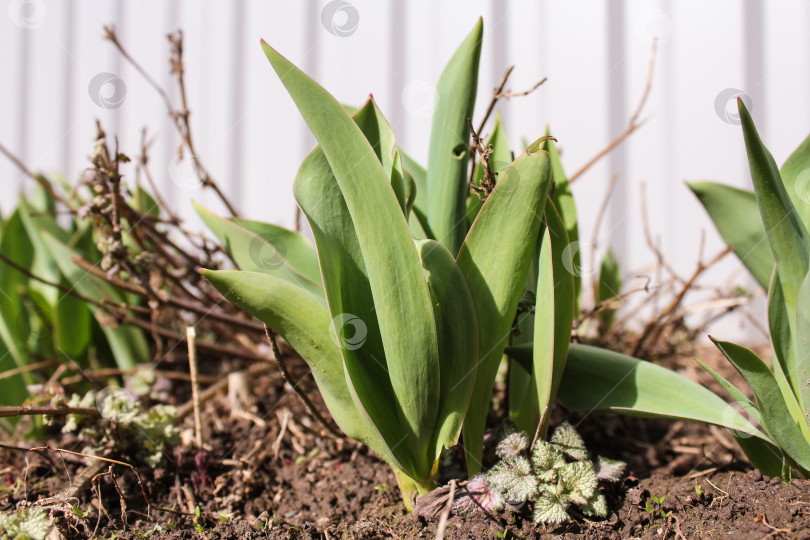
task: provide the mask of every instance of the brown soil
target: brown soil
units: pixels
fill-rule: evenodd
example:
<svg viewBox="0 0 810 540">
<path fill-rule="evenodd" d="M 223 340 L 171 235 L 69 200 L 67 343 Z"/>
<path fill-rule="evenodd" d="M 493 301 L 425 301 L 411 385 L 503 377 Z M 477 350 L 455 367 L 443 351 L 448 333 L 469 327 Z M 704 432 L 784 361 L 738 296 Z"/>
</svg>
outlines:
<svg viewBox="0 0 810 540">
<path fill-rule="evenodd" d="M 205 451 L 186 446 L 169 451 L 164 468 L 137 467 L 152 505 L 187 512 L 181 516 L 147 506 L 133 473 L 120 465 L 113 468 L 120 495 L 109 474 L 83 484 L 82 471 L 107 472 L 108 464 L 55 452 L 5 452 L 0 455 L 0 472 L 6 481 L 0 497 L 0 509 L 7 510 L 28 500 L 49 509 L 61 533 L 68 538 L 109 537 L 122 538 L 435 538 L 437 524 L 405 513 L 393 475 L 385 464 L 351 441 L 336 439 L 317 423 L 274 372 L 254 378 L 252 390 L 257 402 L 254 408 L 237 413 L 224 392 L 203 406 Z M 611 507 L 609 517 L 601 521 L 579 520 L 550 530 L 533 525 L 525 512 L 450 517 L 444 538 L 538 538 L 549 533 L 566 538 L 810 538 L 810 481 L 794 480 L 788 484 L 763 477 L 748 465 L 733 440 L 725 431 L 692 423 L 597 415 L 583 416 L 556 409 L 555 423 L 566 419 L 577 425 L 592 452 L 628 462 L 626 480 L 606 491 Z M 80 451 L 86 443 L 53 430 L 50 445 Z M 672 367 L 684 369 L 704 382 L 710 380 L 691 368 L 690 360 L 670 361 Z M 187 395 L 188 383 L 179 383 L 173 395 Z M 704 356 L 714 367 L 725 369 L 715 355 Z M 191 416 L 184 419 L 184 427 L 194 431 Z M 665 498 L 661 504 L 652 503 L 652 496 Z M 127 456 L 111 455 L 113 459 L 127 460 Z"/>
</svg>

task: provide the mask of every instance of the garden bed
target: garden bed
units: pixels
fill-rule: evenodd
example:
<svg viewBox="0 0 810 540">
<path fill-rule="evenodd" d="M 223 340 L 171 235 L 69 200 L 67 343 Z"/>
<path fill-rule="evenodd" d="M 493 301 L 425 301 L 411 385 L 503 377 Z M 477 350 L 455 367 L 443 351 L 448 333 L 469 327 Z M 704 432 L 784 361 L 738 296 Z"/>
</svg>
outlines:
<svg viewBox="0 0 810 540">
<path fill-rule="evenodd" d="M 100 467 L 92 460 L 55 452 L 8 452 L 3 457 L 2 469 L 10 492 L 3 493 L 2 506 L 7 509 L 24 499 L 50 510 L 55 523 L 66 537 L 142 538 L 148 537 L 269 538 L 435 538 L 437 524 L 405 512 L 390 467 L 356 443 L 330 435 L 309 413 L 274 370 L 255 376 L 251 391 L 256 408 L 234 408 L 234 392 L 223 391 L 202 405 L 204 451 L 186 444 L 172 449 L 158 468 L 137 467 L 153 506 L 185 511 L 191 516 L 180 516 L 147 507 L 134 475 L 121 465 L 113 467 L 121 495 L 108 477 L 99 479 L 102 511 L 93 483 L 82 485 L 83 470 Z M 579 415 L 555 408 L 554 424 L 566 419 L 577 425 L 590 450 L 629 463 L 622 482 L 608 486 L 609 514 L 606 520 L 590 520 L 578 515 L 576 521 L 552 529 L 535 526 L 526 512 L 450 516 L 444 538 L 538 538 L 549 532 L 566 537 L 716 538 L 732 535 L 737 538 L 800 537 L 810 535 L 810 481 L 794 480 L 787 485 L 753 470 L 726 431 L 694 423 L 605 415 Z M 50 438 L 49 445 L 79 452 L 86 443 L 69 434 Z M 711 385 L 683 356 L 663 363 Z M 708 349 L 699 354 L 709 365 L 732 377 L 723 359 Z M 179 381 L 168 395 L 170 401 L 187 398 L 189 384 Z M 294 378 L 307 373 L 302 362 L 290 361 Z M 195 428 L 190 413 L 183 422 L 187 441 Z M 302 382 L 314 396 L 314 386 L 307 376 Z M 126 456 L 111 456 L 126 462 Z"/>
</svg>

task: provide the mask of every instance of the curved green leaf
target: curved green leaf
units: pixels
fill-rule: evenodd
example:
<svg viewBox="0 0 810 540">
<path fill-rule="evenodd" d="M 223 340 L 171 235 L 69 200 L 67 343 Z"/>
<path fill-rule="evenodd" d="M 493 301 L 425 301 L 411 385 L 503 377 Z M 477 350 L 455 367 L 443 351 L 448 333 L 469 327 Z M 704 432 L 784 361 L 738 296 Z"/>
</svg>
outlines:
<svg viewBox="0 0 810 540">
<path fill-rule="evenodd" d="M 442 448 L 450 448 L 457 443 L 474 384 L 478 352 L 478 330 L 473 301 L 464 276 L 450 252 L 440 243 L 432 239 L 416 242 L 431 295 L 439 340 L 440 374 L 440 396 L 435 433 L 435 444 L 431 446 L 434 453 L 429 457 L 435 461 L 440 455 Z"/>
<path fill-rule="evenodd" d="M 21 293 L 28 285 L 28 277 L 5 263 L 0 263 L 0 293 L 0 338 L 5 344 L 7 353 L 14 361 L 17 367 L 24 367 L 29 362 L 29 353 L 25 336 L 20 332 L 18 324 L 19 318 L 25 316 Z M 25 229 L 19 208 L 12 213 L 5 224 L 2 241 L 0 245 L 0 252 L 6 257 L 24 268 L 30 268 L 34 259 L 34 248 Z"/>
<path fill-rule="evenodd" d="M 413 434 L 412 452 L 428 445 L 432 436 L 438 399 L 439 372 L 436 331 L 430 297 L 410 231 L 385 172 L 364 134 L 329 93 L 265 43 L 261 43 L 264 52 L 318 141 L 339 186 L 357 236 L 367 272 L 385 352 L 385 360 L 395 397 L 401 407 L 405 427 Z M 417 461 L 414 468 L 418 478 L 430 477 L 430 464 Z M 336 315 L 328 294 L 329 285 L 324 278 L 331 313 Z M 415 460 L 423 460 L 424 456 L 414 455 Z"/>
<path fill-rule="evenodd" d="M 404 470 L 414 474 L 410 453 L 413 443 L 412 439 L 402 427 L 402 414 L 392 388 L 372 294 L 360 246 L 346 205 L 323 152 L 317 146 L 305 159 L 298 172 L 294 186 L 295 196 L 307 219 L 316 242 L 329 311 L 331 332 L 341 345 L 339 352 L 343 363 L 347 388 L 353 400 L 360 420 L 384 457 Z"/>
<path fill-rule="evenodd" d="M 536 300 L 533 353 L 533 376 L 538 396 L 538 404 L 543 422 L 541 437 L 545 438 L 551 409 L 565 366 L 574 316 L 575 297 L 574 276 L 564 265 L 563 252 L 569 244 L 566 227 L 552 202 L 547 202 L 545 209 L 546 228 L 539 256 L 539 267 Z"/>
<path fill-rule="evenodd" d="M 272 224 L 241 218 L 227 218 L 232 222 L 249 231 L 274 246 L 276 251 L 296 270 L 318 285 L 322 296 L 322 291 L 320 287 L 321 279 L 316 248 L 309 239 L 300 233 Z M 264 266 L 269 265 L 273 258 L 267 259 L 267 253 L 261 253 L 259 258 L 265 257 Z"/>
<path fill-rule="evenodd" d="M 810 231 L 810 136 L 808 136 L 788 158 L 782 166 L 780 172 L 786 191 L 806 228 Z"/>
<path fill-rule="evenodd" d="M 705 208 L 722 238 L 763 288 L 767 291 L 774 266 L 774 260 L 763 224 L 759 214 L 755 193 L 720 184 L 709 182 L 688 182 L 687 185 Z"/>
<path fill-rule="evenodd" d="M 569 242 L 579 242 L 577 209 L 571 188 L 561 162 L 559 152 L 555 143 L 552 139 L 545 139 L 542 148 L 548 152 L 550 157 L 554 187 L 552 197 L 553 202 L 565 225 Z M 581 300 L 581 277 L 575 273 L 574 277 L 575 299 L 575 312 L 578 313 Z M 572 264 L 574 268 L 581 268 L 581 250 L 573 250 Z M 552 136 L 547 127 L 545 135 Z"/>
<path fill-rule="evenodd" d="M 427 214 L 429 225 L 435 239 L 444 244 L 453 254 L 457 254 L 466 233 L 466 214 L 467 168 L 469 163 L 470 137 L 468 122 L 472 117 L 478 82 L 478 72 L 483 32 L 483 22 L 480 18 L 452 57 L 439 78 L 436 91 L 437 107 L 433 117 L 429 151 L 426 183 L 427 191 Z"/>
<path fill-rule="evenodd" d="M 373 445 L 364 424 L 360 421 L 344 377 L 342 362 L 338 346 L 330 332 L 331 317 L 319 297 L 279 277 L 268 274 L 228 270 L 222 271 L 201 270 L 202 275 L 230 302 L 254 316 L 266 324 L 286 340 L 307 362 L 326 405 L 338 425 L 350 437 L 366 444 Z"/>
<path fill-rule="evenodd" d="M 714 343 L 745 379 L 755 396 L 762 418 L 762 425 L 770 436 L 795 463 L 805 471 L 810 471 L 810 442 L 805 437 L 799 425 L 806 423 L 804 417 L 796 418 L 790 414 L 773 374 L 768 367 L 757 355 L 745 348 L 732 343 L 719 341 L 711 338 Z"/>
<path fill-rule="evenodd" d="M 597 303 L 605 302 L 620 295 L 622 284 L 622 275 L 618 262 L 614 256 L 612 251 L 609 246 L 602 262 L 600 269 L 596 299 Z M 601 332 L 606 332 L 612 325 L 615 317 L 616 309 L 612 307 L 605 307 L 598 313 Z"/>
<path fill-rule="evenodd" d="M 773 369 L 775 379 L 781 391 L 786 404 L 793 417 L 799 417 L 803 415 L 799 400 L 803 399 L 803 381 L 802 368 L 798 363 L 797 350 L 794 342 L 793 329 L 793 323 L 786 304 L 778 272 L 774 269 L 767 300 L 768 304 L 768 322 L 774 356 Z M 810 427 L 805 424 L 802 428 L 810 441 Z"/>
<path fill-rule="evenodd" d="M 484 430 L 496 374 L 512 327 L 531 261 L 535 252 L 545 204 L 552 179 L 548 154 L 540 149 L 538 140 L 511 165 L 486 201 L 471 228 L 457 258 L 460 267 L 466 278 L 474 301 L 479 331 L 479 364 L 474 388 L 463 431 L 468 473 L 471 477 L 480 470 Z"/>
<path fill-rule="evenodd" d="M 735 433 L 758 437 L 768 441 L 766 436 L 717 395 L 704 387 L 672 371 L 654 364 L 601 348 L 571 343 L 565 371 L 557 397 L 568 408 L 581 411 L 607 411 L 631 415 L 687 419 L 725 427 Z M 531 351 L 522 350 L 514 352 L 530 359 Z"/>
<path fill-rule="evenodd" d="M 753 121 L 742 100 L 738 99 L 738 105 L 749 161 L 749 166 L 756 196 L 762 219 L 773 253 L 786 301 L 791 311 L 795 313 L 798 290 L 810 264 L 810 235 L 802 222 L 785 189 L 778 169 L 772 156 L 760 139 Z"/>
<path fill-rule="evenodd" d="M 261 272 L 277 276 L 301 287 L 316 295 L 323 295 L 319 276 L 312 275 L 312 267 L 296 268 L 287 257 L 288 247 L 283 237 L 255 233 L 235 222 L 215 214 L 193 201 L 193 207 L 206 225 L 217 237 L 225 250 L 234 261 L 239 269 L 252 272 Z"/>
</svg>

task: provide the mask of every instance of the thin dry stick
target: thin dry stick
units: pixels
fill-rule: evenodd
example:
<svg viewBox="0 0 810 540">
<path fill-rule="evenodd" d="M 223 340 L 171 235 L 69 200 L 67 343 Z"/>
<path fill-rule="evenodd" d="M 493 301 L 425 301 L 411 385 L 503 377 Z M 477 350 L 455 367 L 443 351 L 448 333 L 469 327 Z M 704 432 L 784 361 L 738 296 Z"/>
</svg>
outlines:
<svg viewBox="0 0 810 540">
<path fill-rule="evenodd" d="M 493 96 L 486 110 L 477 132 L 480 134 L 493 111 L 495 106 L 499 100 L 503 98 L 508 100 L 513 97 L 518 97 L 527 96 L 533 92 L 547 81 L 547 78 L 545 77 L 529 89 L 521 92 L 513 92 L 510 90 L 503 91 L 509 77 L 515 66 L 508 67 L 498 85 L 493 91 Z"/>
<path fill-rule="evenodd" d="M 146 79 L 147 83 L 157 91 L 163 100 L 177 130 L 194 159 L 195 168 L 204 185 L 213 189 L 232 215 L 237 218 L 238 213 L 200 161 L 195 150 L 192 142 L 189 118 L 190 112 L 187 107 L 187 101 L 182 53 L 183 49 L 182 31 L 168 36 L 175 56 L 171 59 L 173 73 L 177 76 L 183 106 L 183 110 L 179 111 L 175 109 L 165 90 L 159 86 L 156 82 L 134 59 L 126 50 L 120 42 L 113 26 L 104 26 L 104 38 L 111 42 L 127 61 Z"/>
<path fill-rule="evenodd" d="M 275 359 L 283 378 L 293 389 L 308 410 L 319 423 L 327 429 L 327 431 L 339 439 L 344 439 L 343 435 L 324 418 L 313 404 L 309 398 L 293 379 L 287 369 L 276 340 L 275 333 L 270 328 L 265 325 L 265 330 L 267 337 L 271 344 L 274 353 Z"/>
<path fill-rule="evenodd" d="M 452 510 L 456 487 L 456 480 L 454 479 L 450 481 L 450 491 L 447 503 L 442 513 L 438 524 L 435 538 L 438 540 L 443 540 L 445 531 L 450 514 Z"/>
<path fill-rule="evenodd" d="M 194 326 L 188 326 L 186 331 L 188 346 L 188 354 L 191 379 L 193 411 L 194 413 L 195 435 L 195 442 L 198 449 L 203 447 L 201 424 L 200 405 L 197 363 L 196 344 L 196 331 Z"/>
<path fill-rule="evenodd" d="M 686 282 L 676 296 L 655 320 L 650 321 L 645 327 L 633 350 L 632 356 L 638 356 L 641 349 L 650 333 L 658 326 L 663 326 L 661 323 L 674 312 L 681 303 L 687 292 L 690 290 L 697 279 L 704 271 L 714 265 L 727 255 L 733 251 L 729 248 L 726 248 L 712 258 L 708 263 L 704 263 L 701 259 L 692 275 Z"/>
<path fill-rule="evenodd" d="M 475 185 L 474 180 L 475 166 L 471 167 L 469 183 L 469 188 L 476 192 L 481 200 L 484 201 L 495 187 L 495 181 L 489 160 L 494 150 L 490 144 L 485 147 L 478 134 L 474 130 L 471 120 L 468 117 L 467 121 L 471 136 L 474 153 L 480 156 L 480 160 L 483 170 L 483 176 L 480 186 Z"/>
<path fill-rule="evenodd" d="M 193 513 L 186 513 L 171 509 L 158 506 L 152 503 L 146 493 L 144 485 L 140 476 L 136 468 L 130 464 L 125 462 L 103 457 L 86 454 L 56 447 L 47 446 L 43 446 L 28 448 L 7 445 L 0 443 L 0 447 L 7 450 L 29 452 L 35 452 L 50 451 L 59 453 L 63 453 L 89 459 L 97 460 L 108 463 L 123 466 L 131 470 L 135 476 L 143 497 L 148 507 L 152 509 L 171 513 L 180 516 L 196 515 Z"/>
<path fill-rule="evenodd" d="M 37 370 L 44 367 L 48 367 L 53 366 L 59 364 L 59 362 L 54 360 L 46 360 L 20 367 L 5 371 L 0 374 L 0 380 L 12 377 L 19 374 Z"/>
<path fill-rule="evenodd" d="M 592 158 L 569 178 L 569 183 L 572 183 L 580 176 L 606 155 L 619 145 L 646 122 L 637 120 L 648 98 L 652 84 L 653 78 L 655 61 L 657 50 L 657 40 L 652 42 L 646 83 L 641 98 L 635 111 L 631 117 L 627 129 L 610 143 L 601 151 Z"/>
<path fill-rule="evenodd" d="M 503 75 L 501 80 L 497 87 L 493 91 L 493 96 L 486 110 L 483 118 L 476 133 L 481 133 L 486 123 L 493 111 L 496 104 L 499 99 L 499 95 L 503 92 L 504 87 L 508 79 L 515 67 L 514 65 L 508 67 Z"/>
<path fill-rule="evenodd" d="M 59 416 L 64 416 L 70 414 L 99 417 L 101 416 L 99 410 L 93 407 L 86 408 L 82 407 L 56 406 L 43 406 L 39 407 L 29 406 L 22 406 L 20 407 L 0 407 L 0 418 L 7 417 L 25 416 L 34 415 Z"/>
</svg>

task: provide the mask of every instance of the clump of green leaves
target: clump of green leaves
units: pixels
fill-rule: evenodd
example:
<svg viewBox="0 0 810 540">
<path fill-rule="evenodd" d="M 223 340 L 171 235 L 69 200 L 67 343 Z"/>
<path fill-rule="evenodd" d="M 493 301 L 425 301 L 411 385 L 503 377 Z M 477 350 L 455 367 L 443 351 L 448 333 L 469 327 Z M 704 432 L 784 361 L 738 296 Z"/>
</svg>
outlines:
<svg viewBox="0 0 810 540">
<path fill-rule="evenodd" d="M 176 408 L 169 405 L 157 404 L 143 411 L 142 404 L 128 392 L 120 390 L 100 395 L 92 391 L 82 396 L 74 394 L 67 405 L 74 407 L 98 407 L 104 420 L 82 418 L 78 415 L 68 415 L 62 431 L 66 432 L 79 430 L 79 437 L 92 443 L 84 452 L 94 453 L 112 446 L 152 467 L 157 466 L 163 457 L 165 448 L 180 444 L 179 429 L 176 424 Z"/>
<path fill-rule="evenodd" d="M 542 137 L 513 160 L 510 154 L 493 190 L 468 214 L 469 128 L 475 96 L 483 26 L 479 20 L 450 60 L 437 85 L 439 103 L 434 120 L 428 169 L 418 166 L 396 143 L 394 134 L 372 98 L 351 116 L 330 94 L 267 44 L 261 46 L 319 143 L 302 164 L 295 182 L 295 196 L 313 231 L 315 245 L 292 231 L 245 220 L 224 220 L 201 208 L 197 209 L 242 271 L 203 271 L 203 275 L 230 301 L 261 319 L 289 342 L 308 363 L 332 416 L 347 435 L 368 445 L 393 466 L 407 506 L 411 495 L 431 491 L 442 450 L 457 444 L 463 423 L 470 472 L 480 460 L 485 422 L 494 383 L 535 251 L 552 180 L 550 158 Z"/>
<path fill-rule="evenodd" d="M 780 169 L 760 138 L 753 120 L 742 101 L 737 100 L 754 191 L 750 192 L 708 182 L 691 183 L 690 187 L 706 208 L 722 236 L 761 285 L 768 290 L 768 318 L 773 357 L 772 368 L 750 350 L 735 344 L 711 339 L 744 378 L 755 398 L 751 400 L 739 389 L 713 370 L 700 363 L 726 390 L 767 436 L 754 438 L 735 430 L 738 442 L 754 465 L 767 475 L 788 478 L 795 474 L 810 477 L 810 313 L 810 168 L 810 137 L 806 138 Z"/>
<path fill-rule="evenodd" d="M 498 443 L 496 453 L 500 460 L 484 475 L 477 476 L 467 484 L 466 490 L 454 504 L 454 511 L 462 513 L 475 510 L 496 511 L 507 505 L 514 507 L 530 501 L 533 505 L 533 519 L 535 523 L 559 524 L 570 520 L 569 507 L 574 504 L 585 515 L 607 517 L 607 502 L 605 497 L 598 489 L 598 481 L 617 482 L 625 469 L 625 462 L 598 457 L 596 461 L 592 461 L 581 437 L 570 424 L 564 423 L 557 428 L 549 441 L 539 441 L 530 449 L 527 434 L 518 431 L 506 434 Z"/>
<path fill-rule="evenodd" d="M 21 508 L 9 513 L 0 513 L 0 540 L 44 540 L 51 527 L 50 520 L 47 512 L 43 509 L 30 507 L 31 508 Z"/>
</svg>

